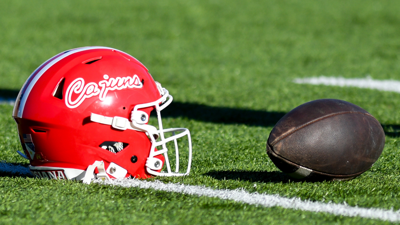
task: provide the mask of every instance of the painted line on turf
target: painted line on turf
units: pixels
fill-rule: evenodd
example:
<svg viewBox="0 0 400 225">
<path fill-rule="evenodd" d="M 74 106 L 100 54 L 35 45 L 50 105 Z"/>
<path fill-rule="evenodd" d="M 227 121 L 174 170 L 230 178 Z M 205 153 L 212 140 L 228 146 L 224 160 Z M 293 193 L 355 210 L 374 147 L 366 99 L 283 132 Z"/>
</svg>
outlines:
<svg viewBox="0 0 400 225">
<path fill-rule="evenodd" d="M 290 198 L 273 195 L 256 193 L 250 193 L 243 189 L 230 190 L 228 189 L 219 190 L 203 186 L 188 185 L 176 183 L 163 183 L 159 181 L 148 181 L 132 179 L 126 179 L 122 180 L 107 181 L 97 180 L 93 182 L 108 185 L 115 185 L 128 188 L 135 187 L 145 189 L 153 189 L 158 191 L 162 191 L 203 197 L 219 198 L 225 200 L 231 200 L 236 202 L 265 207 L 280 207 L 290 209 L 314 212 L 328 213 L 339 216 L 358 217 L 396 222 L 400 221 L 400 211 L 396 211 L 376 208 L 365 208 L 343 204 L 328 203 L 314 202 L 297 198 Z M 21 165 L 16 165 L 4 162 L 0 162 L 0 172 L 4 172 L 29 176 L 33 176 L 28 168 Z"/>
<path fill-rule="evenodd" d="M 243 189 L 229 190 L 218 190 L 203 186 L 199 186 L 171 183 L 166 184 L 159 181 L 152 182 L 132 179 L 128 180 L 123 180 L 109 181 L 105 182 L 97 180 L 94 182 L 110 185 L 115 185 L 128 188 L 132 187 L 136 187 L 144 189 L 153 189 L 159 191 L 163 191 L 191 195 L 218 198 L 226 200 L 231 200 L 242 203 L 259 206 L 270 207 L 280 207 L 290 209 L 334 214 L 338 216 L 359 217 L 372 219 L 376 219 L 394 222 L 400 221 L 400 211 L 387 210 L 376 208 L 364 208 L 343 204 L 325 203 L 308 201 L 297 198 L 287 198 L 276 195 L 272 195 L 256 193 L 249 193 Z"/>
<path fill-rule="evenodd" d="M 300 78 L 294 79 L 293 83 L 294 82 L 300 84 L 326 85 L 329 86 L 353 87 L 363 88 L 394 92 L 400 93 L 400 81 L 392 80 L 375 80 L 370 77 L 362 78 L 353 78 L 333 77 L 319 76 L 321 77 Z"/>
<path fill-rule="evenodd" d="M 353 87 L 373 89 L 384 91 L 388 91 L 400 93 L 400 81 L 392 80 L 375 80 L 369 77 L 363 78 L 353 78 L 333 77 L 319 76 L 321 77 L 299 78 L 295 79 L 293 82 L 300 84 L 326 85 L 329 86 Z M 0 104 L 5 104 L 14 105 L 15 101 L 15 98 L 8 98 L 0 97 Z"/>
</svg>

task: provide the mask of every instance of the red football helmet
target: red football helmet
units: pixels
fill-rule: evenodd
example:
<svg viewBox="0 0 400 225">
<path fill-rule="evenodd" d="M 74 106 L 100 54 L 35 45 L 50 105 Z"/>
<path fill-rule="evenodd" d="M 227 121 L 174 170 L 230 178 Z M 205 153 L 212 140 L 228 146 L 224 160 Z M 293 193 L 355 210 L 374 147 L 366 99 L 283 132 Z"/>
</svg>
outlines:
<svg viewBox="0 0 400 225">
<path fill-rule="evenodd" d="M 35 70 L 22 87 L 15 103 L 13 117 L 17 123 L 21 144 L 24 150 L 19 154 L 30 160 L 30 169 L 35 176 L 56 179 L 73 179 L 88 182 L 93 178 L 120 179 L 129 177 L 146 178 L 153 176 L 180 176 L 189 174 L 190 170 L 192 152 L 190 131 L 185 128 L 177 128 L 163 129 L 161 111 L 171 103 L 173 98 L 166 89 L 153 80 L 146 67 L 133 57 L 121 51 L 106 47 L 82 47 L 63 52 L 48 60 Z M 150 115 L 152 111 L 156 113 L 158 122 L 155 127 L 149 124 Z M 168 148 L 175 148 L 173 159 L 168 159 Z M 183 156 L 186 161 L 183 170 L 179 166 L 179 158 Z M 178 153 L 178 145 L 188 148 L 188 152 Z M 177 141 L 182 138 L 187 139 L 186 142 Z"/>
</svg>

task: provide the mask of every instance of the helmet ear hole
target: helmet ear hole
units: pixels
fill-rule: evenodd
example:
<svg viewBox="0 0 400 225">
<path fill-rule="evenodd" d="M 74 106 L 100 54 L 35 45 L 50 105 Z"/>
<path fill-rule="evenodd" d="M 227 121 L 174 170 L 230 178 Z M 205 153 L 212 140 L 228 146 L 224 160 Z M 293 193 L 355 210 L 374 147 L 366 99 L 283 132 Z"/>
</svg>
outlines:
<svg viewBox="0 0 400 225">
<path fill-rule="evenodd" d="M 128 145 L 127 143 L 112 141 L 105 141 L 99 145 L 99 147 L 105 150 L 109 151 L 113 153 L 117 153 L 121 151 L 127 147 Z"/>
</svg>

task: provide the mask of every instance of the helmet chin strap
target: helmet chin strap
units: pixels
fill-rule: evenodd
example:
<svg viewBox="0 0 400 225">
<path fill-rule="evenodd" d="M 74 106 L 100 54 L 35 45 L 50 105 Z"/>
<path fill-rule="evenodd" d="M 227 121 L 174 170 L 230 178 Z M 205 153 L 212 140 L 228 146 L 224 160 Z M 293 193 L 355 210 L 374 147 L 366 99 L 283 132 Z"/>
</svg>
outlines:
<svg viewBox="0 0 400 225">
<path fill-rule="evenodd" d="M 137 114 L 132 113 L 132 123 L 127 118 L 119 117 L 109 117 L 93 113 L 91 113 L 90 121 L 106 125 L 110 125 L 114 128 L 120 130 L 124 130 L 128 129 L 146 132 L 146 134 L 152 143 L 155 143 L 155 140 L 159 137 L 159 133 L 156 127 L 144 123 L 148 122 L 148 118 L 145 120 L 138 120 L 141 122 L 137 122 L 138 118 L 143 114 L 147 116 L 148 115 L 141 111 L 133 111 Z M 94 164 L 89 166 L 84 177 L 83 182 L 89 184 L 91 180 L 95 178 L 93 174 L 95 169 L 98 168 L 99 172 L 97 175 L 97 178 L 110 179 L 105 172 L 104 164 L 103 161 L 96 161 Z M 161 160 L 156 158 L 152 155 L 150 155 L 145 165 L 153 170 L 160 170 L 163 164 Z M 161 151 L 159 154 L 163 153 L 165 151 Z"/>
<path fill-rule="evenodd" d="M 96 178 L 104 180 L 110 180 L 110 179 L 106 172 L 103 161 L 95 161 L 91 166 L 90 164 L 86 170 L 84 178 L 82 179 L 84 184 L 90 184 L 92 180 Z M 99 173 L 95 175 L 94 172 L 96 168 L 98 169 Z"/>
<path fill-rule="evenodd" d="M 128 129 L 140 131 L 145 131 L 148 136 L 156 137 L 154 138 L 157 139 L 158 135 L 158 131 L 156 127 L 150 125 L 144 124 L 138 124 L 138 123 L 134 121 L 130 122 L 127 118 L 115 116 L 116 117 L 109 117 L 93 113 L 91 113 L 90 121 L 95 122 L 106 125 L 110 125 L 114 128 L 120 130 L 124 130 Z"/>
</svg>

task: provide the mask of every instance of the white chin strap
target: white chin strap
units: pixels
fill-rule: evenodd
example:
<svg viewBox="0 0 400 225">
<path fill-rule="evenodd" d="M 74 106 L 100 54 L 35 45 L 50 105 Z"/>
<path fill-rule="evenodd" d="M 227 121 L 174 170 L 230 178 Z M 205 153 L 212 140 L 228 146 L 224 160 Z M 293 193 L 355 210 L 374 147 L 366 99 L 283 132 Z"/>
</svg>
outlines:
<svg viewBox="0 0 400 225">
<path fill-rule="evenodd" d="M 88 184 L 90 184 L 92 180 L 96 179 L 109 180 L 110 180 L 109 176 L 107 175 L 103 161 L 95 161 L 92 165 L 88 166 L 84 178 L 82 179 L 83 183 Z M 95 175 L 94 172 L 97 167 L 99 173 Z"/>
<path fill-rule="evenodd" d="M 93 113 L 91 113 L 91 117 L 90 118 L 92 122 L 95 122 L 106 125 L 110 125 L 114 128 L 120 130 L 124 130 L 128 129 L 140 131 L 145 131 L 148 136 L 152 135 L 154 138 L 154 135 L 158 136 L 158 132 L 156 128 L 153 126 L 144 124 L 140 125 L 138 124 L 132 125 L 134 124 L 127 119 L 127 118 L 115 116 L 116 117 L 109 117 Z"/>
</svg>

